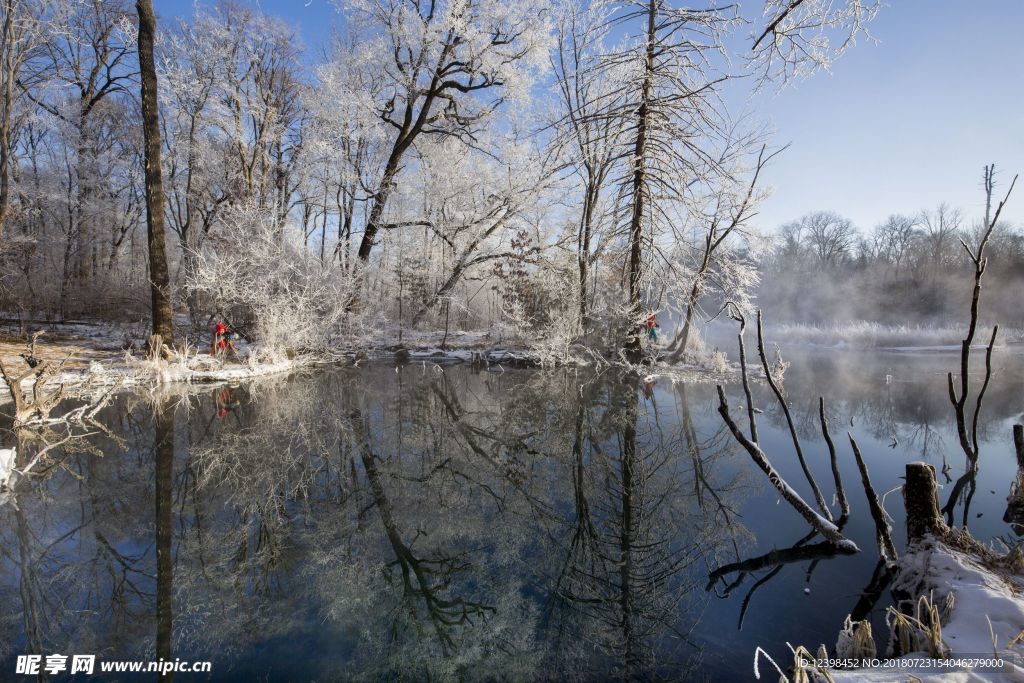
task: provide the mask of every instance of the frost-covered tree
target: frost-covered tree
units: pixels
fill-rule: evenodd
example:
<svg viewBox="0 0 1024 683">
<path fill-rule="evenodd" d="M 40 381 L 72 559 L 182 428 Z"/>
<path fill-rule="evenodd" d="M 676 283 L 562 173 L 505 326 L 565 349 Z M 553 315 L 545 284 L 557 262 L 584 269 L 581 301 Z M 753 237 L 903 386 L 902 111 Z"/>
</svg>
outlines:
<svg viewBox="0 0 1024 683">
<path fill-rule="evenodd" d="M 749 312 L 749 298 L 758 280 L 756 264 L 748 252 L 757 249 L 748 242 L 754 240 L 748 224 L 766 193 L 759 185 L 763 169 L 780 150 L 769 153 L 763 143 L 754 158 L 748 159 L 744 155 L 752 156 L 750 147 L 757 142 L 757 137 L 738 140 L 721 158 L 730 164 L 729 171 L 711 195 L 703 201 L 703 208 L 694 217 L 697 249 L 685 250 L 674 262 L 676 268 L 684 274 L 684 282 L 689 283 L 689 292 L 684 294 L 684 310 L 682 327 L 670 346 L 670 360 L 674 362 L 684 357 L 687 351 L 696 313 L 702 297 L 711 292 Z M 677 249 L 690 242 L 681 230 L 676 240 Z"/>
<path fill-rule="evenodd" d="M 46 28 L 42 20 L 48 12 L 47 3 L 31 3 L 20 0 L 4 0 L 0 10 L 2 21 L 0 28 L 0 244 L 4 243 L 4 230 L 10 204 L 13 143 L 17 137 L 16 131 L 25 118 L 25 107 L 19 106 L 25 91 L 17 84 L 26 76 L 26 67 L 47 39 Z"/>
<path fill-rule="evenodd" d="M 331 286 L 344 293 L 352 319 L 343 322 L 328 305 L 326 328 L 359 330 L 366 321 L 359 304 L 369 300 L 386 336 L 408 325 L 453 326 L 516 336 L 552 357 L 588 347 L 638 346 L 637 324 L 647 309 L 680 315 L 685 331 L 674 348 L 686 352 L 698 312 L 714 300 L 748 301 L 755 285 L 756 226 L 748 223 L 763 192 L 748 189 L 763 140 L 758 124 L 727 110 L 728 89 L 788 80 L 825 67 L 862 35 L 878 6 L 867 0 L 764 1 L 745 17 L 736 6 L 683 6 L 670 0 L 530 0 L 513 4 L 496 0 L 363 0 L 338 4 L 341 25 L 325 45 L 301 46 L 297 29 L 249 4 L 211 0 L 198 3 L 190 16 L 162 23 L 154 39 L 167 226 L 176 237 L 168 252 L 168 266 L 196 324 L 222 304 L 209 267 L 215 260 L 239 270 L 277 255 L 289 264 L 302 257 L 301 278 L 320 278 L 314 267 L 341 271 Z M 6 110 L 0 107 L 0 129 L 9 121 L 9 170 L 0 169 L 0 224 L 18 234 L 16 268 L 5 270 L 3 302 L 24 311 L 28 302 L 62 314 L 144 315 L 150 281 L 143 227 L 144 163 L 133 12 L 126 2 L 0 0 L 9 19 L 0 32 Z M 270 293 L 255 282 L 250 299 L 226 297 L 255 312 Z M 4 210 L 3 183 L 9 181 L 12 211 Z"/>
<path fill-rule="evenodd" d="M 655 281 L 664 239 L 681 218 L 699 213 L 700 198 L 719 193 L 727 196 L 735 179 L 730 172 L 727 152 L 737 124 L 724 105 L 724 85 L 736 77 L 760 73 L 762 79 L 785 79 L 824 67 L 856 39 L 878 8 L 856 0 L 845 2 L 766 2 L 763 7 L 767 22 L 750 50 L 736 51 L 733 35 L 745 21 L 737 5 L 682 7 L 665 0 L 625 0 L 613 4 L 609 21 L 627 36 L 624 43 L 601 58 L 605 69 L 627 69 L 619 91 L 623 101 L 613 111 L 624 120 L 627 133 L 617 155 L 619 169 L 614 178 L 622 205 L 620 228 L 625 297 L 628 304 L 621 333 L 627 347 L 639 350 L 638 332 L 644 307 L 657 307 L 659 297 Z M 698 268 L 690 276 L 695 284 L 703 279 L 707 269 Z M 744 65 L 737 70 L 733 56 Z M 608 115 L 598 112 L 595 121 Z M 707 242 L 708 232 L 699 239 Z"/>
<path fill-rule="evenodd" d="M 766 81 L 781 81 L 808 76 L 821 69 L 828 69 L 834 60 L 855 44 L 860 35 L 867 35 L 867 26 L 883 5 L 876 0 L 765 0 L 760 21 L 751 21 L 752 46 L 747 62 Z"/>
<path fill-rule="evenodd" d="M 382 161 L 382 151 L 387 144 L 387 133 L 374 109 L 374 101 L 379 97 L 381 84 L 377 55 L 358 49 L 358 36 L 350 31 L 332 35 L 327 61 L 315 68 L 316 87 L 309 91 L 306 99 L 311 121 L 307 151 L 323 178 L 323 207 L 321 249 L 326 239 L 329 211 L 326 204 L 332 198 L 336 224 L 336 239 L 331 252 L 341 268 L 351 270 L 353 257 L 352 242 L 360 222 L 357 210 L 363 208 L 370 197 L 370 187 Z"/>
<path fill-rule="evenodd" d="M 360 49 L 376 56 L 380 70 L 380 88 L 372 102 L 374 112 L 388 132 L 386 159 L 373 182 L 369 210 L 357 256 L 368 262 L 405 156 L 420 135 L 443 136 L 470 143 L 491 114 L 504 101 L 522 96 L 528 87 L 531 73 L 545 64 L 549 16 L 549 0 L 508 3 L 497 0 L 475 0 L 428 2 L 405 0 L 363 0 L 348 6 L 347 18 L 360 36 Z"/>
<path fill-rule="evenodd" d="M 608 225 L 616 220 L 614 197 L 609 197 L 611 176 L 627 127 L 624 118 L 616 114 L 623 96 L 622 85 L 627 73 L 626 69 L 602 68 L 601 60 L 608 38 L 608 4 L 569 2 L 564 5 L 556 26 L 556 49 L 553 58 L 559 102 L 555 143 L 579 192 L 576 242 L 577 246 L 579 317 L 581 331 L 585 330 L 592 296 L 590 290 L 591 269 L 602 249 L 609 232 Z"/>
<path fill-rule="evenodd" d="M 413 318 L 415 325 L 441 300 L 447 297 L 471 269 L 502 259 L 525 259 L 542 249 L 544 236 L 535 233 L 532 243 L 516 251 L 516 232 L 524 226 L 524 213 L 541 205 L 550 174 L 550 160 L 544 150 L 531 149 L 529 144 L 506 138 L 499 141 L 491 156 L 463 153 L 466 147 L 446 141 L 436 145 L 425 157 L 427 209 L 427 225 L 449 251 L 436 286 Z"/>
<path fill-rule="evenodd" d="M 46 17 L 49 30 L 49 41 L 26 68 L 31 73 L 18 82 L 27 97 L 51 118 L 52 125 L 68 138 L 68 145 L 73 151 L 74 196 L 70 258 L 74 259 L 73 268 L 80 282 L 90 284 L 100 268 L 102 238 L 99 232 L 97 203 L 102 201 L 105 187 L 101 156 L 108 132 L 110 119 L 103 120 L 120 95 L 125 94 L 135 74 L 134 47 L 120 28 L 123 22 L 129 22 L 131 12 L 126 0 L 82 2 L 58 0 Z"/>
<path fill-rule="evenodd" d="M 613 19 L 628 31 L 631 39 L 623 48 L 605 56 L 605 63 L 614 67 L 627 65 L 630 73 L 619 112 L 628 119 L 627 140 L 618 157 L 625 162 L 618 180 L 627 209 L 623 211 L 623 230 L 625 234 L 625 283 L 629 307 L 624 332 L 627 347 L 639 351 L 639 327 L 643 298 L 658 229 L 672 222 L 673 205 L 686 202 L 690 190 L 716 170 L 714 148 L 725 127 L 716 87 L 728 77 L 714 58 L 725 51 L 722 41 L 726 31 L 737 21 L 734 8 L 700 10 L 678 9 L 663 0 L 622 3 Z"/>
</svg>

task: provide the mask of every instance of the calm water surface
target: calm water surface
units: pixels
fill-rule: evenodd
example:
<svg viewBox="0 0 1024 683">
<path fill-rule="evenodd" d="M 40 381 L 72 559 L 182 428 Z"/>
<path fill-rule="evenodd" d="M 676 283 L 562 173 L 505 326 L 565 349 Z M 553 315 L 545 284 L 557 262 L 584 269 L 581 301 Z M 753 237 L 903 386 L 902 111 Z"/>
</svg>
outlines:
<svg viewBox="0 0 1024 683">
<path fill-rule="evenodd" d="M 612 373 L 410 366 L 337 370 L 174 396 L 123 395 L 100 416 L 110 431 L 68 445 L 46 477 L 21 482 L 0 513 L 0 679 L 13 678 L 16 654 L 91 653 L 108 660 L 172 658 L 213 661 L 213 674 L 177 680 L 288 681 L 337 680 L 753 680 L 752 655 L 758 645 L 783 660 L 787 642 L 831 646 L 846 614 L 872 615 L 879 634 L 890 595 L 878 578 L 874 531 L 845 431 L 859 440 L 879 495 L 898 487 L 905 462 L 922 459 L 948 471 L 940 497 L 953 519 L 984 539 L 1016 537 L 1003 515 L 1015 467 L 1009 430 L 1024 410 L 1022 353 L 1002 348 L 983 414 L 982 464 L 976 479 L 961 479 L 965 462 L 952 429 L 944 373 L 956 363 L 954 355 L 789 350 L 785 384 L 811 469 L 830 502 L 835 489 L 817 418 L 817 396 L 825 395 L 852 515 L 844 530 L 863 550 L 855 556 L 831 556 L 724 431 L 712 385 L 627 380 Z M 755 390 L 762 444 L 778 469 L 806 498 L 812 500 L 777 406 L 761 386 Z M 896 490 L 885 497 L 899 548 L 903 544 L 902 499 Z M 727 389 L 738 418 L 741 392 L 732 384 Z"/>
</svg>

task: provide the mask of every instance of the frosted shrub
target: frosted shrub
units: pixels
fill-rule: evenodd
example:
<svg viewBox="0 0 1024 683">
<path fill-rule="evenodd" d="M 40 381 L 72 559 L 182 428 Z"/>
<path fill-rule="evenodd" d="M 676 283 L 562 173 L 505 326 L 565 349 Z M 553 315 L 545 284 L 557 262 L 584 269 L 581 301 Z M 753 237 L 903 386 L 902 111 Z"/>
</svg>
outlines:
<svg viewBox="0 0 1024 683">
<path fill-rule="evenodd" d="M 362 327 L 358 314 L 346 311 L 348 302 L 352 300 L 356 279 L 331 262 L 323 263 L 288 237 L 287 230 L 276 223 L 272 211 L 251 205 L 242 205 L 226 211 L 216 227 L 216 235 L 196 257 L 194 271 L 189 275 L 188 288 L 212 302 L 217 310 L 242 310 L 253 322 L 253 333 L 258 346 L 257 355 L 266 360 L 276 360 L 290 354 L 308 352 L 322 352 L 337 342 L 338 337 L 355 335 Z"/>
<path fill-rule="evenodd" d="M 711 355 L 709 359 L 709 365 L 714 372 L 721 374 L 726 373 L 729 369 L 729 364 L 727 356 L 722 350 L 715 350 Z"/>
<path fill-rule="evenodd" d="M 503 331 L 525 344 L 542 363 L 566 362 L 570 357 L 570 347 L 579 339 L 578 308 L 578 296 L 570 264 L 566 262 L 556 263 L 534 270 L 528 270 L 520 263 L 512 272 L 513 276 L 505 284 L 502 324 Z"/>
</svg>

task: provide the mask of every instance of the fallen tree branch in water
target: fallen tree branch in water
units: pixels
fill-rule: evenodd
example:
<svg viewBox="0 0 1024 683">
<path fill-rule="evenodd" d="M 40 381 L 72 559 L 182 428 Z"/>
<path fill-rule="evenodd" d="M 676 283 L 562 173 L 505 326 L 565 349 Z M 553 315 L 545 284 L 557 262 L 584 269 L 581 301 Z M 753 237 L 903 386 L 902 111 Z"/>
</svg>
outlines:
<svg viewBox="0 0 1024 683">
<path fill-rule="evenodd" d="M 825 413 L 824 397 L 819 397 L 819 415 L 823 437 L 827 445 L 830 456 L 830 462 L 836 489 L 837 500 L 840 506 L 841 514 L 836 523 L 841 528 L 849 518 L 850 510 L 849 503 L 842 483 L 840 471 L 838 466 L 836 450 L 828 428 L 828 422 Z"/>
<path fill-rule="evenodd" d="M 812 560 L 831 558 L 837 554 L 837 547 L 829 542 L 820 542 L 809 545 L 803 545 L 799 543 L 789 548 L 777 549 L 763 555 L 724 565 L 710 572 L 708 582 L 704 590 L 711 590 L 718 581 L 731 573 L 748 573 L 775 566 L 802 562 Z"/>
<path fill-rule="evenodd" d="M 830 512 L 822 494 L 806 462 L 799 437 L 789 408 L 781 389 L 773 377 L 767 360 L 764 343 L 761 313 L 757 312 L 757 336 L 758 352 L 763 368 L 766 380 L 776 397 L 784 413 L 789 431 L 800 465 L 813 493 L 817 505 L 822 514 L 828 521 L 832 521 Z"/>
<path fill-rule="evenodd" d="M 867 468 L 857 444 L 852 435 L 848 431 L 848 436 L 861 477 L 868 503 L 870 512 L 876 527 L 876 538 L 881 558 L 887 565 L 894 566 L 898 561 L 898 555 L 891 537 L 891 530 L 885 518 L 885 513 L 871 483 Z"/>
<path fill-rule="evenodd" d="M 774 468 L 760 446 L 752 442 L 738 427 L 729 412 L 729 405 L 721 385 L 717 385 L 719 400 L 718 411 L 736 440 L 750 455 L 759 468 L 764 472 L 780 494 L 811 526 L 827 540 L 835 545 L 841 552 L 860 552 L 856 544 L 842 535 L 834 524 L 813 510 L 801 497 L 781 476 Z"/>
</svg>

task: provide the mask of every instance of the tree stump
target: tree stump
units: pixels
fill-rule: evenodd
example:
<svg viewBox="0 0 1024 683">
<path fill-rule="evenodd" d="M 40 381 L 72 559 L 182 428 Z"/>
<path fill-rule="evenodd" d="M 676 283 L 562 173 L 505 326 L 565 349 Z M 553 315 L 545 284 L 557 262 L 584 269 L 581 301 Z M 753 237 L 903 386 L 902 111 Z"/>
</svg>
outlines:
<svg viewBox="0 0 1024 683">
<path fill-rule="evenodd" d="M 908 545 L 920 541 L 924 536 L 931 534 L 940 537 L 944 536 L 948 529 L 941 515 L 936 490 L 935 470 L 933 466 L 923 462 L 913 462 L 906 465 L 906 480 L 903 491 L 905 504 Z"/>
<path fill-rule="evenodd" d="M 1013 438 L 1015 447 L 1017 463 L 1019 469 L 1024 469 L 1024 425 L 1020 424 L 1013 424 Z"/>
<path fill-rule="evenodd" d="M 1024 425 L 1016 424 L 1013 427 L 1013 438 L 1017 457 L 1018 470 L 1007 497 L 1007 507 L 1002 520 L 1009 524 L 1017 536 L 1024 536 Z"/>
</svg>

